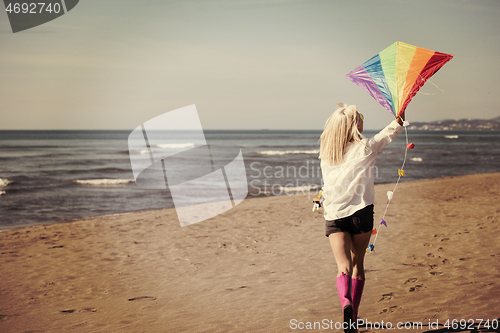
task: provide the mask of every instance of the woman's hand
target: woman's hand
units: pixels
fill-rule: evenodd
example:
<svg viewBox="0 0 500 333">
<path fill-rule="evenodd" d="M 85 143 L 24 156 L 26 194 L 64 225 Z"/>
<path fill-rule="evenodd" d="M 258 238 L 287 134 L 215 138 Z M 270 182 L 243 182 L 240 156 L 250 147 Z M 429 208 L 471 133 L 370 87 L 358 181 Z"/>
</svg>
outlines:
<svg viewBox="0 0 500 333">
<path fill-rule="evenodd" d="M 405 122 L 405 110 L 400 116 L 396 118 L 396 120 L 402 127 L 403 125 L 404 120 Z"/>
</svg>

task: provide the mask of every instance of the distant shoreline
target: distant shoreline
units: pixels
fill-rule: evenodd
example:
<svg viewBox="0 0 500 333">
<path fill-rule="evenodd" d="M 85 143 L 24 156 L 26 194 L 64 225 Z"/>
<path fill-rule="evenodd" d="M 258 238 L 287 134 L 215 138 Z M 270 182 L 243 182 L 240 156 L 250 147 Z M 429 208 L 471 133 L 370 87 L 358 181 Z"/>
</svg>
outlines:
<svg viewBox="0 0 500 333">
<path fill-rule="evenodd" d="M 408 128 L 408 129 L 413 130 L 440 131 L 500 131 L 500 116 L 492 119 L 487 120 L 481 119 L 472 119 L 472 118 L 456 120 L 444 120 L 432 122 L 412 122 Z"/>
</svg>

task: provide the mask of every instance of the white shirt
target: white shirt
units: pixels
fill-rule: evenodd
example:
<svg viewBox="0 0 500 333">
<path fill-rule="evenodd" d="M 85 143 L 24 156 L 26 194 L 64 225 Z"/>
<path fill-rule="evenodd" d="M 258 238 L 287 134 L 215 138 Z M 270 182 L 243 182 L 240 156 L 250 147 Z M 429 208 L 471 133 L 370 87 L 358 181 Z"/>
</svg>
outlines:
<svg viewBox="0 0 500 333">
<path fill-rule="evenodd" d="M 377 153 L 391 142 L 402 131 L 402 127 L 395 119 L 391 123 L 372 138 L 363 138 L 361 142 L 351 143 L 348 144 L 344 153 L 344 163 L 340 165 L 332 165 L 325 161 L 321 161 L 322 174 L 323 178 L 324 216 L 326 220 L 334 220 L 349 216 L 361 209 L 374 203 L 374 172 Z"/>
</svg>

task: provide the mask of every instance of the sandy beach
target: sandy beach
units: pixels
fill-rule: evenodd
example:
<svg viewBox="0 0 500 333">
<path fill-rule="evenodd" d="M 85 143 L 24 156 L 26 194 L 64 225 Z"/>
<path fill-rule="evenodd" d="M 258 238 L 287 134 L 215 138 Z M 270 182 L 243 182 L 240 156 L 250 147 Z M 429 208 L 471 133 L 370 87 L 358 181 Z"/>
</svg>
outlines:
<svg viewBox="0 0 500 333">
<path fill-rule="evenodd" d="M 321 323 L 314 331 L 340 331 L 334 325 L 342 319 L 335 285 L 336 265 L 324 229 L 323 211 L 311 213 L 312 197 L 297 195 L 248 199 L 230 211 L 204 222 L 181 228 L 174 209 L 169 209 L 95 218 L 81 221 L 30 227 L 0 232 L 0 332 L 281 332 L 302 331 L 308 324 Z M 399 185 L 386 217 L 388 228 L 381 229 L 374 252 L 366 257 L 367 280 L 359 315 L 373 323 L 422 322 L 422 328 L 399 331 L 429 331 L 429 322 L 439 322 L 438 332 L 448 331 L 442 324 L 463 319 L 477 328 L 478 319 L 498 319 L 500 315 L 500 244 L 498 240 L 500 220 L 500 173 L 493 173 L 408 182 Z M 375 222 L 377 226 L 385 207 L 387 190 L 393 190 L 394 184 L 376 185 Z M 385 330 L 365 327 L 360 332 L 380 332 Z M 496 330 L 481 327 L 482 333 Z M 334 327 L 324 328 L 324 322 L 329 322 Z M 471 329 L 454 330 L 467 333 Z"/>
</svg>

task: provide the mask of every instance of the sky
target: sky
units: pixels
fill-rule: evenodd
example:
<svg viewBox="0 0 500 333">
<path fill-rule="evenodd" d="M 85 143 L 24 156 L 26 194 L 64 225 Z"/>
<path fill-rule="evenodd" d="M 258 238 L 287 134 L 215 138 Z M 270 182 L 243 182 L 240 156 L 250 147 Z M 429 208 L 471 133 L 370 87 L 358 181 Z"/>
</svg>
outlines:
<svg viewBox="0 0 500 333">
<path fill-rule="evenodd" d="M 166 0 L 81 0 L 75 8 L 55 20 L 22 32 L 12 33 L 6 12 L 0 10 L 0 130 L 31 129 L 133 129 L 148 120 L 169 111 L 195 103 L 203 129 L 322 129 L 326 120 L 337 107 L 336 102 L 355 104 L 365 118 L 365 129 L 380 129 L 391 121 L 394 117 L 364 91 L 346 78 L 346 74 L 396 41 L 455 55 L 453 59 L 437 72 L 411 102 L 406 113 L 408 122 L 469 118 L 488 119 L 500 116 L 499 102 L 500 90 L 500 0 L 426 0 L 412 1 L 390 0 L 365 1 L 347 0 Z"/>
</svg>

